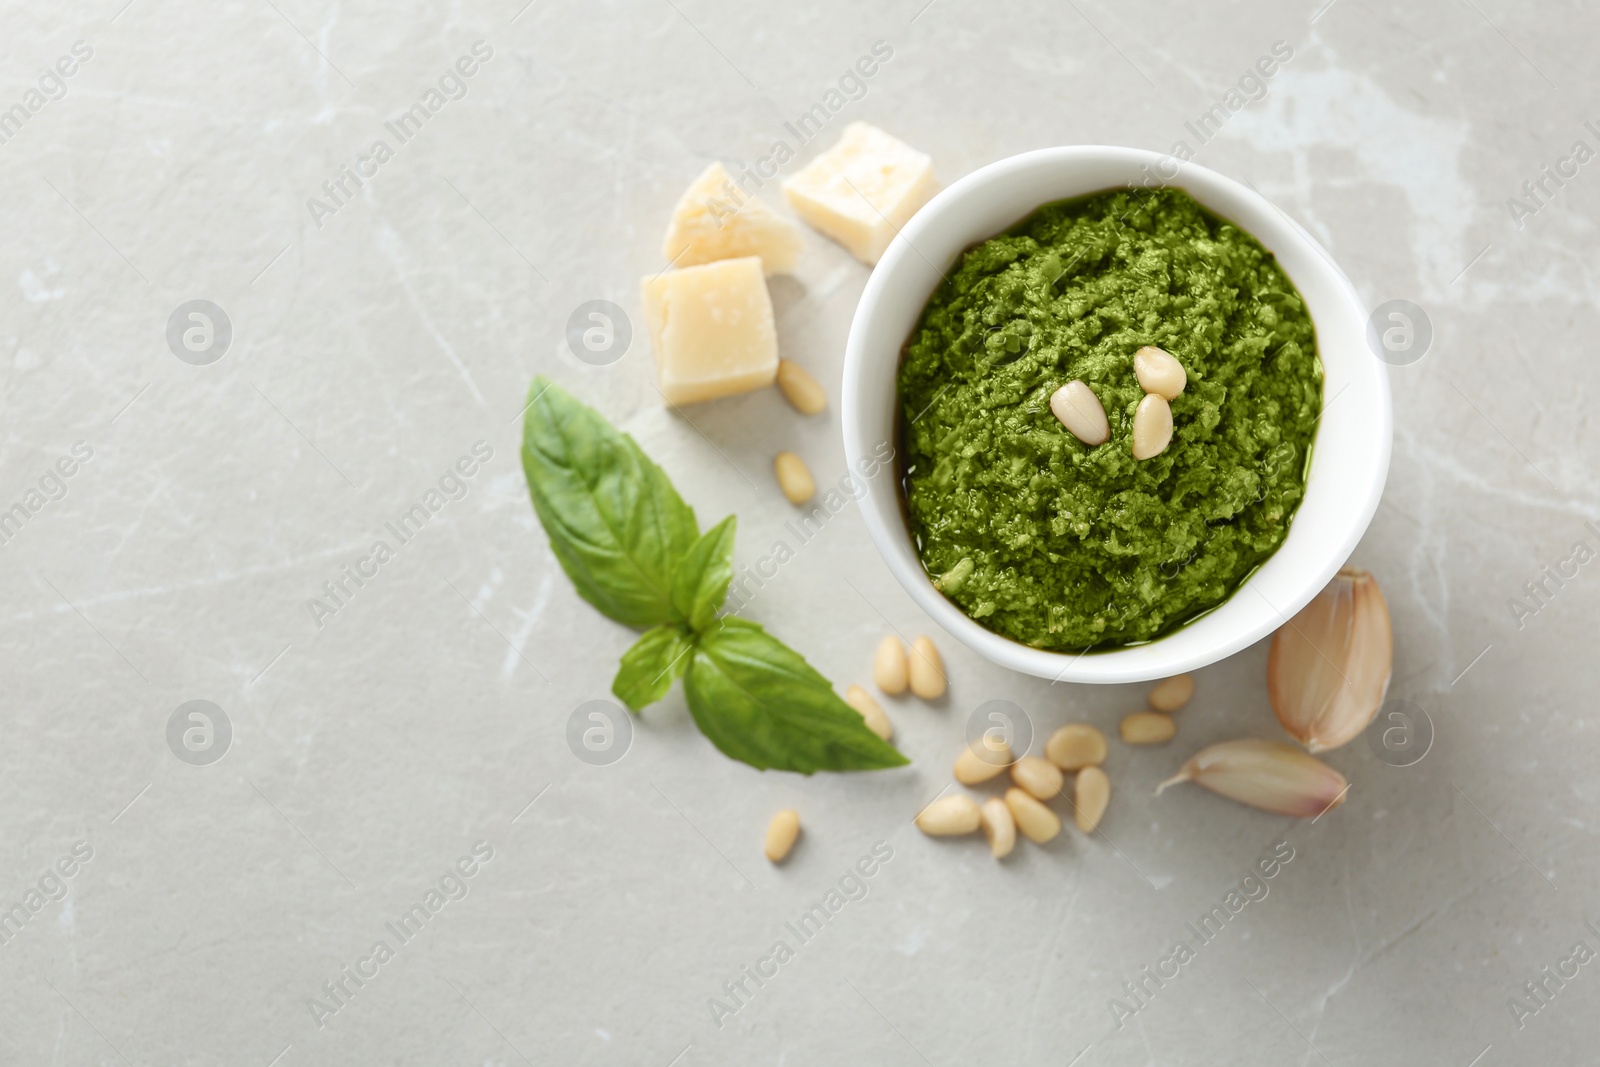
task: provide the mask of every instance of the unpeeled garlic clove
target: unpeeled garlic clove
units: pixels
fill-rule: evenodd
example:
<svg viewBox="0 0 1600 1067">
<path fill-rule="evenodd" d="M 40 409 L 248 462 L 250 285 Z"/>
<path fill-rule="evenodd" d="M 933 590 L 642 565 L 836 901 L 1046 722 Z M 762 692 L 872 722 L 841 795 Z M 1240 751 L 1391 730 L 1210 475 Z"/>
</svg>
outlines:
<svg viewBox="0 0 1600 1067">
<path fill-rule="evenodd" d="M 1159 785 L 1157 795 L 1170 785 L 1190 781 L 1235 801 L 1284 815 L 1315 818 L 1343 801 L 1349 783 L 1337 770 L 1285 742 L 1245 739 L 1211 744 L 1190 758 L 1175 776 Z"/>
<path fill-rule="evenodd" d="M 1268 693 L 1275 713 L 1286 731 L 1314 753 L 1338 747 L 1357 737 L 1373 719 L 1385 696 L 1392 672 L 1393 650 L 1391 619 L 1379 584 L 1369 572 L 1347 568 L 1273 636 L 1267 668 Z"/>
</svg>

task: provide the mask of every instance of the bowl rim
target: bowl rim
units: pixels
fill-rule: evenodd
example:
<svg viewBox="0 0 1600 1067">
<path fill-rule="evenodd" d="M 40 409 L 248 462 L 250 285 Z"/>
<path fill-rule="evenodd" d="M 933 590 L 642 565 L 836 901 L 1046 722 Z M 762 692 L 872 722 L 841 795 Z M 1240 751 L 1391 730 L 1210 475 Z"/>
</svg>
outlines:
<svg viewBox="0 0 1600 1067">
<path fill-rule="evenodd" d="M 1167 656 L 1158 651 L 1171 637 L 1203 626 L 1257 581 L 1259 566 L 1215 609 L 1153 641 L 1090 653 L 1048 651 L 1027 646 L 983 627 L 937 590 L 921 564 L 901 511 L 898 458 L 866 483 L 862 514 L 875 547 L 910 598 L 951 635 L 989 660 L 1026 674 L 1063 681 L 1109 684 L 1150 680 L 1196 669 L 1228 657 L 1272 633 L 1310 601 L 1345 564 L 1370 525 L 1386 483 L 1392 448 L 1392 405 L 1386 367 L 1373 355 L 1366 370 L 1372 405 L 1366 414 L 1377 444 L 1362 498 L 1339 500 L 1347 521 L 1342 535 L 1287 602 L 1275 604 L 1259 593 L 1273 612 L 1217 633 L 1207 645 Z M 1039 149 L 1006 157 L 974 170 L 938 193 L 898 232 L 868 279 L 855 312 L 847 340 L 841 396 L 841 418 L 848 469 L 864 470 L 874 440 L 885 435 L 867 432 L 861 392 L 874 367 L 870 364 L 867 337 L 887 293 L 906 283 L 910 267 L 933 265 L 914 244 L 945 212 L 960 210 L 989 187 L 1030 168 L 1069 174 L 1075 166 L 1109 164 L 1126 167 L 1130 174 L 1170 165 L 1174 157 L 1161 152 L 1109 145 L 1078 145 Z M 1338 316 L 1353 315 L 1350 325 L 1364 335 L 1367 312 L 1350 281 L 1325 249 L 1298 223 L 1249 186 L 1198 164 L 1184 161 L 1175 176 L 1151 187 L 1179 187 L 1257 239 L 1281 262 L 1290 241 L 1321 267 L 1303 265 L 1291 281 L 1303 291 L 1311 280 L 1307 271 L 1321 269 L 1318 286 L 1327 290 Z M 1313 312 L 1324 373 L 1323 413 L 1339 395 L 1328 398 L 1324 323 L 1332 321 L 1325 311 L 1321 319 Z M 1219 198 L 1231 200 L 1266 222 L 1261 226 L 1210 205 Z M 1021 208 L 1014 222 L 1054 200 L 1093 194 L 1090 189 L 1064 193 Z M 889 494 L 897 529 L 886 524 L 877 504 Z M 1315 469 L 1325 441 L 1319 424 L 1312 461 Z M 1312 495 L 1314 485 L 1308 478 L 1307 491 L 1295 514 L 1298 521 Z M 956 249 L 937 270 L 946 271 L 964 249 Z M 1280 230 L 1271 243 L 1259 236 L 1263 228 Z M 931 295 L 931 288 L 922 285 L 921 307 Z M 908 567 L 901 549 L 908 548 L 915 567 Z M 1262 566 L 1289 547 L 1287 539 Z"/>
</svg>

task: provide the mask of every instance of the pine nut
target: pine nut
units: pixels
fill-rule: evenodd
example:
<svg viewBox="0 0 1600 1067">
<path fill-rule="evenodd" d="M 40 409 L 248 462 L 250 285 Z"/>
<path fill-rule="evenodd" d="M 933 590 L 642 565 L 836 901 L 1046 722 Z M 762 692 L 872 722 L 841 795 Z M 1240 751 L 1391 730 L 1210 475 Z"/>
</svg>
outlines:
<svg viewBox="0 0 1600 1067">
<path fill-rule="evenodd" d="M 1176 724 L 1168 714 L 1152 712 L 1138 712 L 1125 716 L 1120 725 L 1120 732 L 1123 742 L 1130 744 L 1155 744 L 1167 742 L 1176 734 Z"/>
<path fill-rule="evenodd" d="M 785 496 L 792 504 L 799 505 L 808 501 L 814 496 L 815 486 L 811 473 L 802 459 L 793 452 L 785 451 L 777 454 L 774 461 L 775 472 L 780 488 Z"/>
<path fill-rule="evenodd" d="M 1061 822 L 1057 815 L 1037 799 L 1018 787 L 1006 790 L 1004 800 L 1019 830 L 1030 840 L 1038 844 L 1044 844 L 1060 834 Z"/>
<path fill-rule="evenodd" d="M 1045 756 L 1058 767 L 1065 771 L 1077 771 L 1087 766 L 1094 766 L 1103 763 L 1107 755 L 1107 742 L 1102 732 L 1089 724 L 1067 724 L 1054 732 L 1045 745 Z"/>
<path fill-rule="evenodd" d="M 1036 756 L 1024 756 L 1011 766 L 1011 776 L 1014 783 L 1038 799 L 1046 801 L 1060 795 L 1064 784 L 1064 777 L 1060 769 L 1046 759 Z"/>
<path fill-rule="evenodd" d="M 1170 442 L 1173 430 L 1172 414 L 1167 400 L 1154 393 L 1145 396 L 1139 403 L 1134 416 L 1132 455 L 1137 460 L 1149 459 L 1165 451 Z"/>
<path fill-rule="evenodd" d="M 882 708 L 864 688 L 856 685 L 847 686 L 844 700 L 856 711 L 861 714 L 868 728 L 875 734 L 887 742 L 893 735 L 892 723 Z"/>
<path fill-rule="evenodd" d="M 1075 819 L 1077 827 L 1085 833 L 1093 832 L 1107 808 L 1110 797 L 1110 779 L 1099 766 L 1091 766 L 1083 769 L 1076 778 L 1074 801 L 1076 810 Z"/>
<path fill-rule="evenodd" d="M 1169 713 L 1179 710 L 1192 698 L 1195 688 L 1194 677 L 1188 673 L 1164 679 L 1151 690 L 1148 699 L 1150 707 L 1157 711 Z"/>
<path fill-rule="evenodd" d="M 926 807 L 916 818 L 916 825 L 926 834 L 933 836 L 954 836 L 972 833 L 978 829 L 981 821 L 981 814 L 978 806 L 970 797 L 963 794 L 955 794 L 938 799 Z"/>
<path fill-rule="evenodd" d="M 765 846 L 765 855 L 772 863 L 779 863 L 787 857 L 796 841 L 800 828 L 800 820 L 797 812 L 792 809 L 783 809 L 772 818 L 766 833 Z"/>
<path fill-rule="evenodd" d="M 827 396 L 820 384 L 811 375 L 798 365 L 786 359 L 779 359 L 775 380 L 781 391 L 795 409 L 805 415 L 817 415 L 827 407 Z"/>
<path fill-rule="evenodd" d="M 970 744 L 963 749 L 954 764 L 953 775 L 959 783 L 970 785 L 982 783 L 1000 775 L 1013 761 L 1009 746 L 1004 740 L 992 739 L 986 734 L 979 743 L 980 748 L 975 748 Z"/>
<path fill-rule="evenodd" d="M 899 695 L 907 689 L 909 667 L 905 647 L 897 635 L 891 634 L 884 637 L 876 652 L 873 670 L 874 682 L 881 691 L 890 695 Z"/>
<path fill-rule="evenodd" d="M 914 639 L 909 660 L 909 683 L 911 691 L 917 696 L 925 700 L 935 700 L 946 693 L 947 682 L 942 659 L 931 639 L 924 635 Z"/>
<path fill-rule="evenodd" d="M 1016 836 L 1016 827 L 1014 818 L 1003 800 L 991 797 L 984 802 L 980 809 L 981 825 L 993 856 L 998 859 L 1007 856 L 1014 848 Z"/>
<path fill-rule="evenodd" d="M 1073 380 L 1055 391 L 1050 398 L 1051 411 L 1066 429 L 1086 445 L 1095 446 L 1109 440 L 1110 428 L 1103 406 L 1091 388 L 1081 380 Z"/>
<path fill-rule="evenodd" d="M 1163 349 L 1153 346 L 1144 346 L 1135 352 L 1134 365 L 1137 379 L 1146 393 L 1158 395 L 1170 402 L 1181 394 L 1186 384 L 1186 372 L 1177 359 Z M 781 381 L 783 364 L 780 360 L 779 371 Z"/>
</svg>

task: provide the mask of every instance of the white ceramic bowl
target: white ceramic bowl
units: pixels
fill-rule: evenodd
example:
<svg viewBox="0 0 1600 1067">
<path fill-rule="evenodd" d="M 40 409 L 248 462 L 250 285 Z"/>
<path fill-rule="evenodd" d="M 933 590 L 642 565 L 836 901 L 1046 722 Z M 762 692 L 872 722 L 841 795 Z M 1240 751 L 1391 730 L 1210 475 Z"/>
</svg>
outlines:
<svg viewBox="0 0 1600 1067">
<path fill-rule="evenodd" d="M 1159 639 L 1132 647 L 1082 654 L 1043 651 L 1013 641 L 980 626 L 934 588 L 920 562 L 902 514 L 897 471 L 890 464 L 869 480 L 861 505 L 870 534 L 891 570 L 913 599 L 949 633 L 992 661 L 1027 674 L 1074 682 L 1121 683 L 1160 678 L 1213 663 L 1267 636 L 1307 603 L 1348 559 L 1374 514 L 1385 483 L 1391 447 L 1392 415 L 1386 368 L 1365 344 L 1366 312 L 1348 280 L 1312 237 L 1252 189 L 1191 163 L 1166 185 L 1184 189 L 1209 210 L 1241 226 L 1270 250 L 1308 303 L 1325 372 L 1324 396 L 1306 492 L 1283 545 L 1221 607 Z M 896 445 L 897 371 L 901 350 L 937 283 L 962 251 L 1005 230 L 1047 202 L 1145 182 L 1175 162 L 1156 153 L 1122 147 L 1078 146 L 1033 151 L 985 166 L 942 191 L 903 228 L 872 273 L 858 307 L 848 338 L 841 403 L 846 455 L 856 471 L 883 441 Z"/>
</svg>

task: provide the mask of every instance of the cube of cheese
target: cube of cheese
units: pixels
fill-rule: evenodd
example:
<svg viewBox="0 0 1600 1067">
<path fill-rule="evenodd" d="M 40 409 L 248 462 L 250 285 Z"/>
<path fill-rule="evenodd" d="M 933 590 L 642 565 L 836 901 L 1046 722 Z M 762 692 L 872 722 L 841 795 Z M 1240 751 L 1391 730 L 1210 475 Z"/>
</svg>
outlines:
<svg viewBox="0 0 1600 1067">
<path fill-rule="evenodd" d="M 800 231 L 790 222 L 736 186 L 721 163 L 712 163 L 688 188 L 675 206 L 664 241 L 663 254 L 671 264 L 682 267 L 747 256 L 759 256 L 767 275 L 792 271 L 802 246 Z"/>
<path fill-rule="evenodd" d="M 670 405 L 689 404 L 745 392 L 773 383 L 777 372 L 778 356 L 774 315 L 759 256 L 749 256 L 671 271 L 643 279 L 642 294 L 646 321 L 656 362 L 661 394 Z"/>
<path fill-rule="evenodd" d="M 938 190 L 929 157 L 866 122 L 853 122 L 844 129 L 840 141 L 783 183 L 783 190 L 791 206 L 801 218 L 869 265 L 876 263 L 900 229 Z"/>
</svg>

